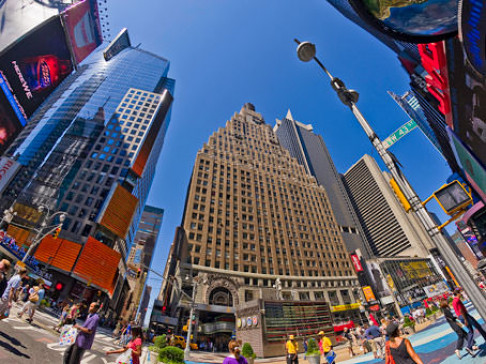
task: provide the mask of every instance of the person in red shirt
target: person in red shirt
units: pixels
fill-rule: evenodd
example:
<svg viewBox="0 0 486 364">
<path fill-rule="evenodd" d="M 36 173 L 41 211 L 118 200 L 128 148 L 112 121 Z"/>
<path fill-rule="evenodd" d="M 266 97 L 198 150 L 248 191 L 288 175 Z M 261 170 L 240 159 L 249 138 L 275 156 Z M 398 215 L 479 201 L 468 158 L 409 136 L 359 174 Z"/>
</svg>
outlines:
<svg viewBox="0 0 486 364">
<path fill-rule="evenodd" d="M 132 364 L 140 364 L 140 359 L 142 348 L 142 331 L 140 327 L 132 327 L 131 332 L 132 330 L 132 339 L 127 345 L 122 348 L 117 350 L 107 351 L 106 354 L 107 355 L 119 353 L 120 354 L 130 349 L 132 350 Z"/>
<path fill-rule="evenodd" d="M 463 324 L 468 328 L 469 332 L 474 333 L 474 326 L 483 337 L 486 342 L 486 331 L 482 327 L 477 321 L 477 320 L 468 313 L 467 310 L 462 301 L 462 289 L 458 287 L 454 291 L 454 298 L 452 304 L 456 315 Z"/>
</svg>

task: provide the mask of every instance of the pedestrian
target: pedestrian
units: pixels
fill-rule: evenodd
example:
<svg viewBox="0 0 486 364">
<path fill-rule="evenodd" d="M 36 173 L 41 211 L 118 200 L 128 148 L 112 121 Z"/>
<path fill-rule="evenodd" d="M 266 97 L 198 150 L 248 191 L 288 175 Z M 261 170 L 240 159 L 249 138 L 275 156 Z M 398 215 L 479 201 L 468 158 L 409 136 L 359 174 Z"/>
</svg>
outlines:
<svg viewBox="0 0 486 364">
<path fill-rule="evenodd" d="M 286 348 L 287 364 L 298 364 L 298 350 L 299 350 L 297 341 L 295 340 L 295 336 L 293 335 L 289 335 L 289 339 L 286 343 L 285 350 Z"/>
<path fill-rule="evenodd" d="M 248 363 L 247 359 L 243 356 L 241 354 L 241 350 L 238 343 L 234 340 L 230 340 L 228 344 L 228 347 L 230 355 L 228 356 L 224 359 L 222 364 L 248 364 Z"/>
<path fill-rule="evenodd" d="M 80 313 L 80 304 L 76 303 L 73 303 L 69 310 L 69 312 L 67 318 L 69 320 L 74 322 L 78 317 Z"/>
<path fill-rule="evenodd" d="M 20 301 L 26 303 L 30 300 L 28 300 L 30 293 L 31 292 L 29 292 L 31 288 L 29 284 L 25 284 L 24 286 L 19 288 L 19 295 Z"/>
<path fill-rule="evenodd" d="M 343 337 L 344 337 L 346 341 L 346 345 L 348 349 L 350 357 L 352 357 L 354 356 L 353 347 L 353 339 L 352 335 L 347 327 L 344 328 Z"/>
<path fill-rule="evenodd" d="M 303 341 L 304 355 L 304 360 L 306 360 L 306 355 L 308 347 L 308 344 L 307 339 L 304 335 Z"/>
<path fill-rule="evenodd" d="M 89 307 L 89 313 L 83 327 L 76 324 L 73 325 L 74 328 L 78 329 L 78 334 L 76 338 L 75 343 L 68 347 L 65 352 L 63 359 L 63 364 L 80 364 L 82 358 L 85 351 L 91 349 L 94 339 L 99 320 L 99 317 L 97 313 L 101 305 L 97 302 L 93 302 Z"/>
<path fill-rule="evenodd" d="M 17 273 L 8 280 L 7 285 L 1 297 L 0 304 L 0 318 L 4 318 L 8 316 L 10 309 L 12 305 L 12 302 L 16 300 L 15 294 L 17 290 L 20 285 L 21 280 L 27 276 L 27 270 L 24 268 L 20 268 Z"/>
<path fill-rule="evenodd" d="M 334 364 L 335 354 L 333 350 L 333 346 L 331 340 L 325 335 L 324 331 L 320 331 L 318 334 L 320 337 L 319 344 L 319 348 L 321 352 L 328 364 Z"/>
<path fill-rule="evenodd" d="M 461 299 L 462 297 L 462 289 L 458 287 L 454 291 L 454 298 L 452 302 L 453 307 L 456 315 L 463 324 L 468 328 L 469 332 L 474 333 L 474 326 L 483 337 L 486 342 L 486 331 L 482 327 L 477 321 L 477 320 L 468 313 L 466 308 Z"/>
<path fill-rule="evenodd" d="M 399 328 L 399 324 L 395 322 L 392 322 L 387 325 L 386 332 L 390 339 L 386 344 L 386 363 L 407 364 L 423 364 L 423 362 L 414 350 L 409 340 L 401 337 L 401 333 Z"/>
<path fill-rule="evenodd" d="M 458 337 L 456 345 L 455 355 L 456 354 L 460 360 L 462 357 L 460 352 L 463 346 L 465 338 L 467 340 L 466 349 L 469 354 L 473 356 L 475 354 L 474 351 L 480 349 L 474 345 L 474 338 L 472 330 L 467 332 L 464 329 L 465 326 L 453 315 L 451 311 L 447 300 L 442 298 L 440 305 L 441 308 L 447 321 L 451 327 L 456 333 Z"/>
<path fill-rule="evenodd" d="M 375 325 L 373 321 L 369 321 L 369 327 L 366 329 L 365 333 L 365 337 L 370 344 L 375 359 L 379 358 L 384 356 L 383 349 L 384 349 L 383 345 L 382 336 L 379 328 Z"/>
<path fill-rule="evenodd" d="M 44 286 L 43 288 L 43 283 L 39 283 L 39 285 L 34 287 L 29 290 L 29 295 L 27 301 L 22 308 L 17 314 L 20 319 L 27 310 L 29 312 L 29 316 L 27 320 L 30 323 L 32 323 L 33 319 L 36 309 L 40 304 L 41 300 L 44 299 L 45 293 Z"/>
<path fill-rule="evenodd" d="M 106 355 L 118 353 L 123 353 L 130 349 L 132 354 L 132 364 L 140 364 L 140 359 L 142 348 L 142 342 L 143 344 L 142 335 L 142 330 L 139 326 L 131 328 L 132 339 L 127 345 L 120 349 L 108 351 L 107 350 Z"/>
<path fill-rule="evenodd" d="M 60 332 L 61 327 L 65 325 L 67 323 L 67 319 L 69 312 L 70 308 L 68 303 L 65 303 L 61 313 L 59 321 L 57 325 L 57 326 L 52 327 L 58 332 Z"/>
<path fill-rule="evenodd" d="M 0 297 L 2 296 L 7 286 L 8 281 L 7 279 L 7 275 L 11 265 L 10 263 L 11 262 L 6 259 L 2 259 L 1 261 L 0 259 Z"/>
</svg>

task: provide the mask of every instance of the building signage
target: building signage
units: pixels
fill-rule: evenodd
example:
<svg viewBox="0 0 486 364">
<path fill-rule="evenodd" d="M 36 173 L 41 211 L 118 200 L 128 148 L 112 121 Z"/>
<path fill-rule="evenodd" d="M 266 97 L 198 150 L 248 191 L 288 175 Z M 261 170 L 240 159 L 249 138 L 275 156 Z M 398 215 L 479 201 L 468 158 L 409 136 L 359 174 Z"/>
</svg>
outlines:
<svg viewBox="0 0 486 364">
<path fill-rule="evenodd" d="M 428 74 L 425 78 L 428 91 L 436 98 L 439 103 L 438 108 L 441 113 L 445 116 L 447 124 L 452 127 L 451 101 L 450 99 L 449 82 L 444 42 L 436 42 L 438 43 L 422 44 L 417 45 L 421 58 L 422 65 Z"/>
<path fill-rule="evenodd" d="M 20 164 L 12 159 L 5 157 L 0 157 L 0 193 L 2 193 L 19 170 L 21 166 Z"/>
<path fill-rule="evenodd" d="M 356 272 L 362 272 L 363 270 L 363 268 L 360 260 L 357 254 L 351 254 L 350 256 Z"/>
<path fill-rule="evenodd" d="M 431 298 L 440 295 L 442 295 L 450 291 L 448 287 L 445 283 L 446 282 L 436 282 L 438 283 L 428 286 L 424 286 L 423 288 L 427 297 Z"/>
<path fill-rule="evenodd" d="M 360 308 L 360 303 L 352 303 L 354 304 L 349 304 L 341 305 L 331 306 L 331 312 L 339 312 L 358 309 Z"/>
<path fill-rule="evenodd" d="M 389 148 L 391 146 L 403 137 L 409 133 L 417 127 L 417 124 L 414 119 L 410 120 L 399 128 L 387 138 L 383 141 L 385 148 Z"/>
<path fill-rule="evenodd" d="M 372 301 L 376 301 L 376 299 L 372 289 L 371 286 L 365 286 L 363 287 L 362 288 L 363 292 L 365 296 L 366 301 L 368 302 Z"/>
<path fill-rule="evenodd" d="M 459 32 L 463 47 L 465 53 L 469 62 L 477 72 L 486 77 L 486 8 L 483 0 L 461 0 L 459 11 L 460 17 Z"/>
</svg>

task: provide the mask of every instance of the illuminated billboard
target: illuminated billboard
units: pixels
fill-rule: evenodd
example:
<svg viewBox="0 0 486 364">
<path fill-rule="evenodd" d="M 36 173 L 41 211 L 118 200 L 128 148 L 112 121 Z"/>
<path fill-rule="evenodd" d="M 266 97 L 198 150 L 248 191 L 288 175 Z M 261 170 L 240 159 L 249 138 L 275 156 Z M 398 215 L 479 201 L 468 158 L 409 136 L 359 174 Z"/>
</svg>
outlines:
<svg viewBox="0 0 486 364">
<path fill-rule="evenodd" d="M 10 102 L 13 98 L 0 72 L 0 154 L 2 154 L 12 142 L 21 130 L 22 128 L 22 124 L 19 119 L 19 117 L 14 110 Z"/>
<path fill-rule="evenodd" d="M 458 23 L 457 8 L 457 0 L 349 0 L 352 6 L 362 19 L 375 28 L 395 39 L 416 43 L 427 43 L 439 41 L 454 36 L 457 32 Z"/>
<path fill-rule="evenodd" d="M 463 48 L 469 62 L 479 74 L 486 76 L 486 9 L 482 0 L 461 0 L 459 6 L 460 20 L 459 29 L 459 33 Z"/>
<path fill-rule="evenodd" d="M 11 96 L 16 100 L 26 116 L 30 117 L 37 108 L 52 92 L 73 70 L 73 66 L 62 23 L 59 15 L 48 20 L 24 36 L 16 43 L 0 54 L 0 71 L 11 92 Z"/>
<path fill-rule="evenodd" d="M 102 34 L 97 2 L 94 0 L 84 0 L 70 7 L 61 15 L 64 22 L 65 29 L 69 35 L 69 39 L 75 61 L 79 64 L 83 60 L 95 49 L 102 43 Z"/>
</svg>

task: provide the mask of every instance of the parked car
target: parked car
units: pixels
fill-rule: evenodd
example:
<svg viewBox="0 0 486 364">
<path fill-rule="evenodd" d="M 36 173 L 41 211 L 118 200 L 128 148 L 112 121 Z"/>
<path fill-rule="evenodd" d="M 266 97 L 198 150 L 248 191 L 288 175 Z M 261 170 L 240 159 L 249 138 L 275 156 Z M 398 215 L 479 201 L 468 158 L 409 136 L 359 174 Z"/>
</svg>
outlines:
<svg viewBox="0 0 486 364">
<path fill-rule="evenodd" d="M 170 345 L 173 346 L 183 349 L 187 348 L 186 347 L 186 340 L 184 337 L 177 335 L 173 335 L 171 341 Z M 198 347 L 196 343 L 192 343 L 191 341 L 190 346 L 191 350 L 198 350 Z"/>
</svg>

